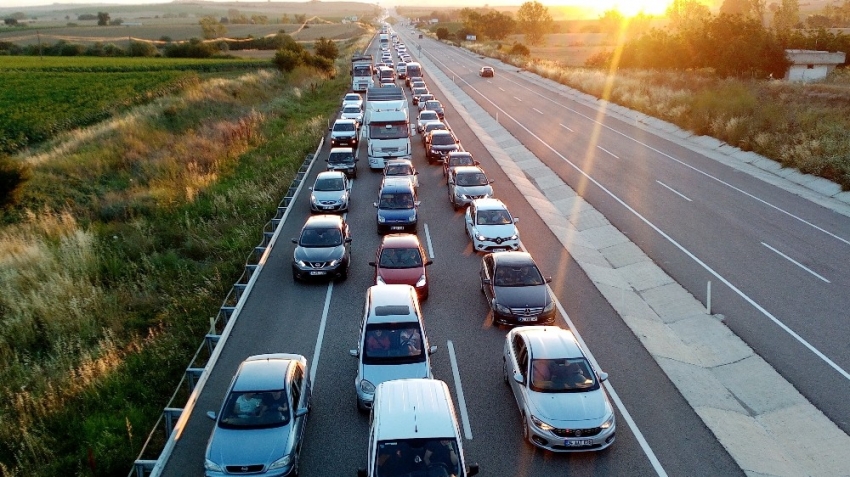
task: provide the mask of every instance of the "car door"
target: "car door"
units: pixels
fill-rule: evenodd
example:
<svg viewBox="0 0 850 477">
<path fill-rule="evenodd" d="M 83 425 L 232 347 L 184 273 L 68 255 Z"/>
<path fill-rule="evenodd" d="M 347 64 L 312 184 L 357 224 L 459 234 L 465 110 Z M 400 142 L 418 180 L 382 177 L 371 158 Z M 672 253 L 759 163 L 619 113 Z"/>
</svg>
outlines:
<svg viewBox="0 0 850 477">
<path fill-rule="evenodd" d="M 482 261 L 482 267 L 480 272 L 481 280 L 481 288 L 490 307 L 492 307 L 491 303 L 493 298 L 492 284 L 493 268 L 493 260 L 491 255 L 486 255 Z"/>
<path fill-rule="evenodd" d="M 306 415 L 299 415 L 298 411 L 302 408 L 307 407 L 307 401 L 309 398 L 309 386 L 304 385 L 307 378 L 301 363 L 295 362 L 290 382 L 290 406 L 291 419 L 293 420 L 291 428 L 294 435 L 295 439 L 289 441 L 295 445 L 290 451 L 299 451 L 302 442 L 306 419 Z"/>
<path fill-rule="evenodd" d="M 528 381 L 528 348 L 521 334 L 515 334 L 511 341 L 510 355 L 511 359 L 508 363 L 510 373 L 508 380 L 520 412 L 525 413 L 526 409 L 526 388 Z M 514 377 L 518 372 L 522 378 L 522 382 L 518 382 Z"/>
<path fill-rule="evenodd" d="M 470 206 L 466 209 L 465 216 L 466 229 L 468 237 L 474 242 L 473 237 L 476 232 L 475 225 L 477 210 L 474 202 L 469 205 Z"/>
</svg>

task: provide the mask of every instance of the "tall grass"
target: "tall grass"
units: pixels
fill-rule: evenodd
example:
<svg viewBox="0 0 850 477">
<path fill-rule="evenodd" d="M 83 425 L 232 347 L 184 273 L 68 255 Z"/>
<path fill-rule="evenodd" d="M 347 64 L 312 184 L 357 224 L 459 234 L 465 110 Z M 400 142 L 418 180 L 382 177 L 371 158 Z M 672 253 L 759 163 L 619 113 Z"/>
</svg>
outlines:
<svg viewBox="0 0 850 477">
<path fill-rule="evenodd" d="M 32 178 L 23 192 L 20 209 L 5 214 L 0 232 L 0 393 L 9 399 L 0 400 L 0 476 L 124 475 L 162 409 L 231 284 L 238 278 L 246 256 L 261 237 L 261 227 L 271 216 L 306 154 L 313 151 L 348 84 L 348 76 L 320 77 L 312 70 L 301 69 L 285 75 L 269 69 L 231 79 L 210 79 L 85 130 L 66 133 L 30 155 L 18 157 L 32 166 Z"/>
<path fill-rule="evenodd" d="M 718 78 L 707 71 L 643 71 L 619 69 L 612 73 L 596 69 L 567 67 L 557 62 L 508 55 L 491 45 L 471 45 L 470 50 L 493 57 L 586 93 L 667 121 L 699 135 L 709 135 L 747 151 L 753 151 L 789 167 L 826 178 L 839 184 L 845 191 L 850 189 L 850 117 L 850 70 L 837 70 L 824 82 L 813 84 L 799 84 L 780 81 L 761 81 Z"/>
</svg>

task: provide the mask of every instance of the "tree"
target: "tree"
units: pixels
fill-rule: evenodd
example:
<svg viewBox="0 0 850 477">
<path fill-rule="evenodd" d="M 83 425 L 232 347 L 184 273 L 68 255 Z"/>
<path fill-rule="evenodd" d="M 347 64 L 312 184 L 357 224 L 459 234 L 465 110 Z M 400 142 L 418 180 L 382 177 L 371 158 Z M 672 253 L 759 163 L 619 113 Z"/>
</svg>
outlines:
<svg viewBox="0 0 850 477">
<path fill-rule="evenodd" d="M 337 58 L 339 54 L 339 50 L 336 44 L 333 40 L 327 39 L 324 37 L 320 37 L 315 44 L 314 50 L 316 55 L 326 58 L 332 61 Z"/>
<path fill-rule="evenodd" d="M 781 38 L 787 38 L 790 34 L 791 30 L 796 27 L 799 22 L 799 5 L 798 0 L 782 0 L 780 5 L 773 9 L 773 17 L 772 26 L 777 35 Z"/>
<path fill-rule="evenodd" d="M 438 39 L 443 41 L 449 38 L 449 32 L 447 28 L 443 27 L 438 27 L 440 28 L 437 28 L 435 33 Z"/>
<path fill-rule="evenodd" d="M 493 11 L 486 14 L 482 18 L 482 33 L 488 38 L 496 40 L 503 40 L 516 29 L 516 23 L 511 16 L 500 12 Z"/>
<path fill-rule="evenodd" d="M 673 0 L 666 10 L 666 14 L 670 22 L 671 29 L 674 31 L 683 31 L 692 30 L 700 27 L 711 17 L 711 13 L 708 7 L 697 0 Z"/>
<path fill-rule="evenodd" d="M 4 22 L 7 26 L 14 26 L 18 25 L 18 20 L 13 18 L 6 18 L 5 17 Z"/>
<path fill-rule="evenodd" d="M 517 13 L 517 17 L 519 28 L 525 35 L 526 40 L 529 44 L 536 45 L 542 43 L 543 35 L 550 31 L 553 20 L 547 8 L 536 0 L 532 2 L 526 2 L 522 4 Z"/>
<path fill-rule="evenodd" d="M 98 25 L 100 26 L 104 26 L 108 25 L 110 20 L 110 16 L 109 13 L 105 12 L 98 12 L 97 16 L 98 20 Z"/>
<path fill-rule="evenodd" d="M 604 13 L 599 19 L 599 23 L 601 32 L 606 34 L 610 37 L 618 37 L 625 28 L 625 17 L 616 9 L 611 9 L 604 12 Z"/>
<path fill-rule="evenodd" d="M 766 9 L 766 0 L 724 0 L 719 11 L 720 14 L 736 15 L 740 15 L 745 18 L 759 20 L 757 21 L 763 22 L 764 16 Z"/>
<path fill-rule="evenodd" d="M 208 15 L 198 20 L 202 30 L 202 35 L 204 39 L 211 39 L 218 38 L 225 35 L 227 32 L 227 28 L 213 17 Z"/>
</svg>

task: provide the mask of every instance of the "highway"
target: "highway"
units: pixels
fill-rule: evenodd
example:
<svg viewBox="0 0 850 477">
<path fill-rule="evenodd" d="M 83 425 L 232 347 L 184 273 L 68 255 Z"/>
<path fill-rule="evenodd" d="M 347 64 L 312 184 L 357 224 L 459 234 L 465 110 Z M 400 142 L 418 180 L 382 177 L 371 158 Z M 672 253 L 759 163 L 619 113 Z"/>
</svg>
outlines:
<svg viewBox="0 0 850 477">
<path fill-rule="evenodd" d="M 430 340 L 440 348 L 433 357 L 435 376 L 447 382 L 468 424 L 465 447 L 467 462 L 479 462 L 483 475 L 503 476 L 568 475 L 678 475 L 707 476 L 743 474 L 630 331 L 596 289 L 446 101 L 447 119 L 467 150 L 473 153 L 494 181 L 495 192 L 521 220 L 519 226 L 524 247 L 533 255 L 545 274 L 553 276 L 552 291 L 600 365 L 619 399 L 617 443 L 602 453 L 559 455 L 534 450 L 521 441 L 519 412 L 501 376 L 501 351 L 506 330 L 493 327 L 488 318 L 488 308 L 477 287 L 480 256 L 473 253 L 463 230 L 462 213 L 451 210 L 440 167 L 427 165 L 419 136 L 414 136 L 414 161 L 420 172 L 420 236 L 433 256 L 431 296 L 423 307 Z M 305 193 L 298 197 L 274 247 L 185 426 L 179 430 L 173 452 L 165 464 L 163 476 L 202 475 L 205 447 L 214 423 L 205 416 L 207 410 L 217 410 L 238 364 L 249 355 L 272 352 L 288 352 L 306 355 L 315 374 L 312 412 L 309 418 L 300 467 L 302 477 L 354 475 L 357 468 L 365 466 L 368 417 L 356 411 L 353 385 L 356 362 L 347 352 L 356 345 L 357 328 L 367 287 L 373 283 L 374 270 L 367 265 L 381 238 L 375 233 L 375 210 L 373 206 L 381 175 L 366 173 L 365 151 L 361 148 L 360 176 L 354 182 L 351 210 L 347 217 L 353 231 L 352 268 L 347 282 L 304 284 L 293 282 L 290 263 L 293 246 L 288 239 L 295 236 L 310 213 Z M 475 64 L 463 77 L 489 87 L 503 80 L 501 71 L 492 82 L 478 81 Z M 323 165 L 326 146 L 305 182 L 309 186 Z M 537 136 L 548 137 L 553 121 L 542 121 Z M 675 258 L 675 265 L 693 269 L 683 258 Z M 540 150 L 541 158 L 554 163 L 545 150 Z M 616 216 L 628 225 L 629 219 L 620 211 Z M 612 146 L 612 151 L 626 158 L 628 154 Z M 566 147 L 581 149 L 581 145 L 571 141 Z M 464 400 L 459 400 L 458 383 L 462 388 Z M 454 51 L 439 54 L 451 59 Z M 537 127 L 530 122 L 525 126 L 534 131 Z M 637 181 L 642 174 L 634 174 L 630 179 Z M 580 124 L 569 125 L 581 132 Z M 543 99 L 537 107 L 547 107 Z"/>
</svg>

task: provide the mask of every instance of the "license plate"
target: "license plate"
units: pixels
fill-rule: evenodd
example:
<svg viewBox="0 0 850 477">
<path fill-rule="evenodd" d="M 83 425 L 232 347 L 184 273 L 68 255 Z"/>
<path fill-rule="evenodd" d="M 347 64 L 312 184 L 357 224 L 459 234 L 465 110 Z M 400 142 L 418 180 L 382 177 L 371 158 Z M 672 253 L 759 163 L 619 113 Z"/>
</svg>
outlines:
<svg viewBox="0 0 850 477">
<path fill-rule="evenodd" d="M 518 321 L 523 322 L 532 322 L 537 320 L 537 317 L 535 316 L 531 316 L 533 317 L 520 317 L 519 316 Z"/>
<path fill-rule="evenodd" d="M 499 252 L 506 251 L 509 249 L 505 248 L 493 248 L 492 251 L 495 252 Z"/>
<path fill-rule="evenodd" d="M 391 226 L 391 230 L 402 230 L 405 228 L 402 226 Z"/>
<path fill-rule="evenodd" d="M 581 447 L 590 446 L 594 443 L 593 442 L 592 440 L 586 440 L 582 439 L 584 440 L 565 440 L 564 443 L 565 447 Z"/>
<path fill-rule="evenodd" d="M 326 210 L 331 210 L 335 207 L 331 206 L 323 206 L 323 209 Z"/>
<path fill-rule="evenodd" d="M 310 271 L 310 275 L 317 276 L 325 275 L 327 273 L 324 271 Z"/>
</svg>

